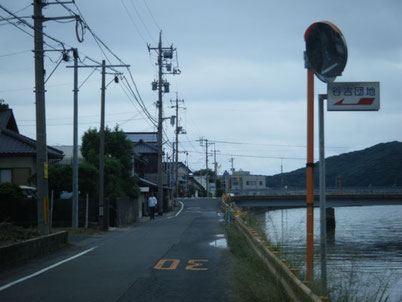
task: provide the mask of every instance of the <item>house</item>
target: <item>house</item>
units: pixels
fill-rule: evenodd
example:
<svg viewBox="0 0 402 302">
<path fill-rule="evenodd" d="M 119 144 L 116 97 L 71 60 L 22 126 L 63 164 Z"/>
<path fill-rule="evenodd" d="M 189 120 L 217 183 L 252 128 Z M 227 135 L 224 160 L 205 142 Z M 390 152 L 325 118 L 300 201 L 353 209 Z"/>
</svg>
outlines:
<svg viewBox="0 0 402 302">
<path fill-rule="evenodd" d="M 32 177 L 36 172 L 36 141 L 20 134 L 12 109 L 9 109 L 7 104 L 0 103 L 0 182 L 11 182 L 20 185 L 32 185 L 33 183 Z M 62 160 L 64 155 L 62 151 L 49 146 L 47 147 L 48 155 L 48 161 L 50 164 Z"/>
<path fill-rule="evenodd" d="M 134 172 L 139 178 L 139 185 L 145 196 L 149 192 L 157 192 L 158 174 L 158 149 L 157 132 L 125 132 L 126 136 L 133 143 L 134 155 L 133 153 L 134 163 Z M 167 201 L 168 208 L 171 208 L 172 204 L 170 198 L 169 198 L 171 191 L 169 184 L 168 174 L 163 170 L 162 174 L 164 197 Z M 144 203 L 147 199 L 147 198 L 144 199 Z"/>
<path fill-rule="evenodd" d="M 248 171 L 244 171 L 241 170 L 237 171 L 233 171 L 233 175 L 225 174 L 222 180 L 223 182 L 224 180 L 226 189 L 230 189 L 228 191 L 237 195 L 254 195 L 263 193 L 266 189 L 266 176 L 262 175 L 253 175 Z"/>
<path fill-rule="evenodd" d="M 134 172 L 140 177 L 156 183 L 157 181 L 158 150 L 157 137 L 157 132 L 127 132 L 126 135 L 129 140 L 133 143 L 134 153 Z"/>
<path fill-rule="evenodd" d="M 60 161 L 57 163 L 60 165 L 72 165 L 73 163 L 73 146 L 71 145 L 62 145 L 58 146 L 53 146 L 64 153 L 64 158 Z M 80 150 L 82 146 L 78 146 L 78 159 L 77 157 L 78 164 L 82 163 L 84 160 Z"/>
<path fill-rule="evenodd" d="M 191 178 L 192 180 L 192 172 L 183 162 L 179 162 L 177 166 L 178 170 L 178 177 L 179 193 L 179 197 L 189 196 L 189 183 Z M 175 179 L 176 163 L 174 162 L 167 162 L 169 163 L 165 163 L 165 168 L 168 173 L 171 180 L 172 187 L 176 186 L 175 185 Z"/>
</svg>

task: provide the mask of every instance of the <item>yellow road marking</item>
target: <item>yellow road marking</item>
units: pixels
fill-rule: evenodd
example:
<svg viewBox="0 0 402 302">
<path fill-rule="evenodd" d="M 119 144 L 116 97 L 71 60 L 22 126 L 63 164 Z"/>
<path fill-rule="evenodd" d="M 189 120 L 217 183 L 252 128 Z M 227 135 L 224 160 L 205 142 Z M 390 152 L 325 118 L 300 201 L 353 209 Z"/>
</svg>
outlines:
<svg viewBox="0 0 402 302">
<path fill-rule="evenodd" d="M 201 266 L 205 265 L 204 264 L 203 262 L 208 262 L 208 260 L 202 259 L 199 259 L 195 260 L 189 260 L 188 262 L 189 266 L 188 264 L 185 269 L 188 270 L 205 271 L 209 269 Z"/>
<path fill-rule="evenodd" d="M 161 259 L 154 267 L 154 269 L 161 270 L 175 270 L 178 266 L 180 262 L 180 260 L 178 259 Z M 170 265 L 165 267 L 163 266 L 167 263 L 169 263 L 170 261 Z"/>
</svg>

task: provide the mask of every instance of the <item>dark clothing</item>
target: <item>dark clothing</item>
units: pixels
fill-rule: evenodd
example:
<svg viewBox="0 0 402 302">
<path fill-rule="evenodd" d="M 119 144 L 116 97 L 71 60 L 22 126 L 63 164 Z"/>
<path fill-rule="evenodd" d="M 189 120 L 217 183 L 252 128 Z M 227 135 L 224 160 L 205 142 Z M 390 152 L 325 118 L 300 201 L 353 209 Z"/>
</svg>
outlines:
<svg viewBox="0 0 402 302">
<path fill-rule="evenodd" d="M 150 215 L 150 220 L 154 220 L 155 218 L 155 206 L 151 207 L 149 207 Z"/>
</svg>

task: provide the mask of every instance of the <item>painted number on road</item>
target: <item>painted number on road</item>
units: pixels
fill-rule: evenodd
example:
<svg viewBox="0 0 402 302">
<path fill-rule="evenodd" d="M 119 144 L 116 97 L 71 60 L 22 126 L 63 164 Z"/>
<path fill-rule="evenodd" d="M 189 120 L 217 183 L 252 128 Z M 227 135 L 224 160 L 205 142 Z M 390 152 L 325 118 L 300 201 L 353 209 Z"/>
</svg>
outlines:
<svg viewBox="0 0 402 302">
<path fill-rule="evenodd" d="M 157 270 L 176 270 L 179 265 L 180 261 L 179 259 L 162 259 L 158 261 L 158 262 L 153 268 Z M 185 268 L 186 270 L 199 271 L 205 271 L 209 269 L 206 266 L 208 260 L 204 259 L 195 259 L 193 260 L 188 260 L 187 265 Z"/>
<path fill-rule="evenodd" d="M 180 262 L 180 260 L 176 259 L 161 259 L 154 267 L 154 269 L 163 270 L 175 270 L 178 266 Z"/>
<path fill-rule="evenodd" d="M 187 270 L 204 271 L 208 270 L 208 268 L 204 267 L 205 262 L 208 262 L 208 260 L 199 259 L 197 260 L 190 260 L 189 259 L 188 264 L 185 269 Z"/>
</svg>

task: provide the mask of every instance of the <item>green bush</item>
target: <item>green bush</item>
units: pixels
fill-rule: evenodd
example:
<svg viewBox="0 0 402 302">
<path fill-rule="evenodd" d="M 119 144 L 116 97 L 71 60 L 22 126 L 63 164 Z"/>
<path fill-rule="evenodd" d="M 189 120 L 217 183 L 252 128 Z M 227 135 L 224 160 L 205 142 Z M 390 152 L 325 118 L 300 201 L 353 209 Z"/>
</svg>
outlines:
<svg viewBox="0 0 402 302">
<path fill-rule="evenodd" d="M 18 185 L 11 183 L 0 183 L 0 201 L 10 201 L 19 200 L 24 198 L 22 190 L 20 189 Z"/>
</svg>

